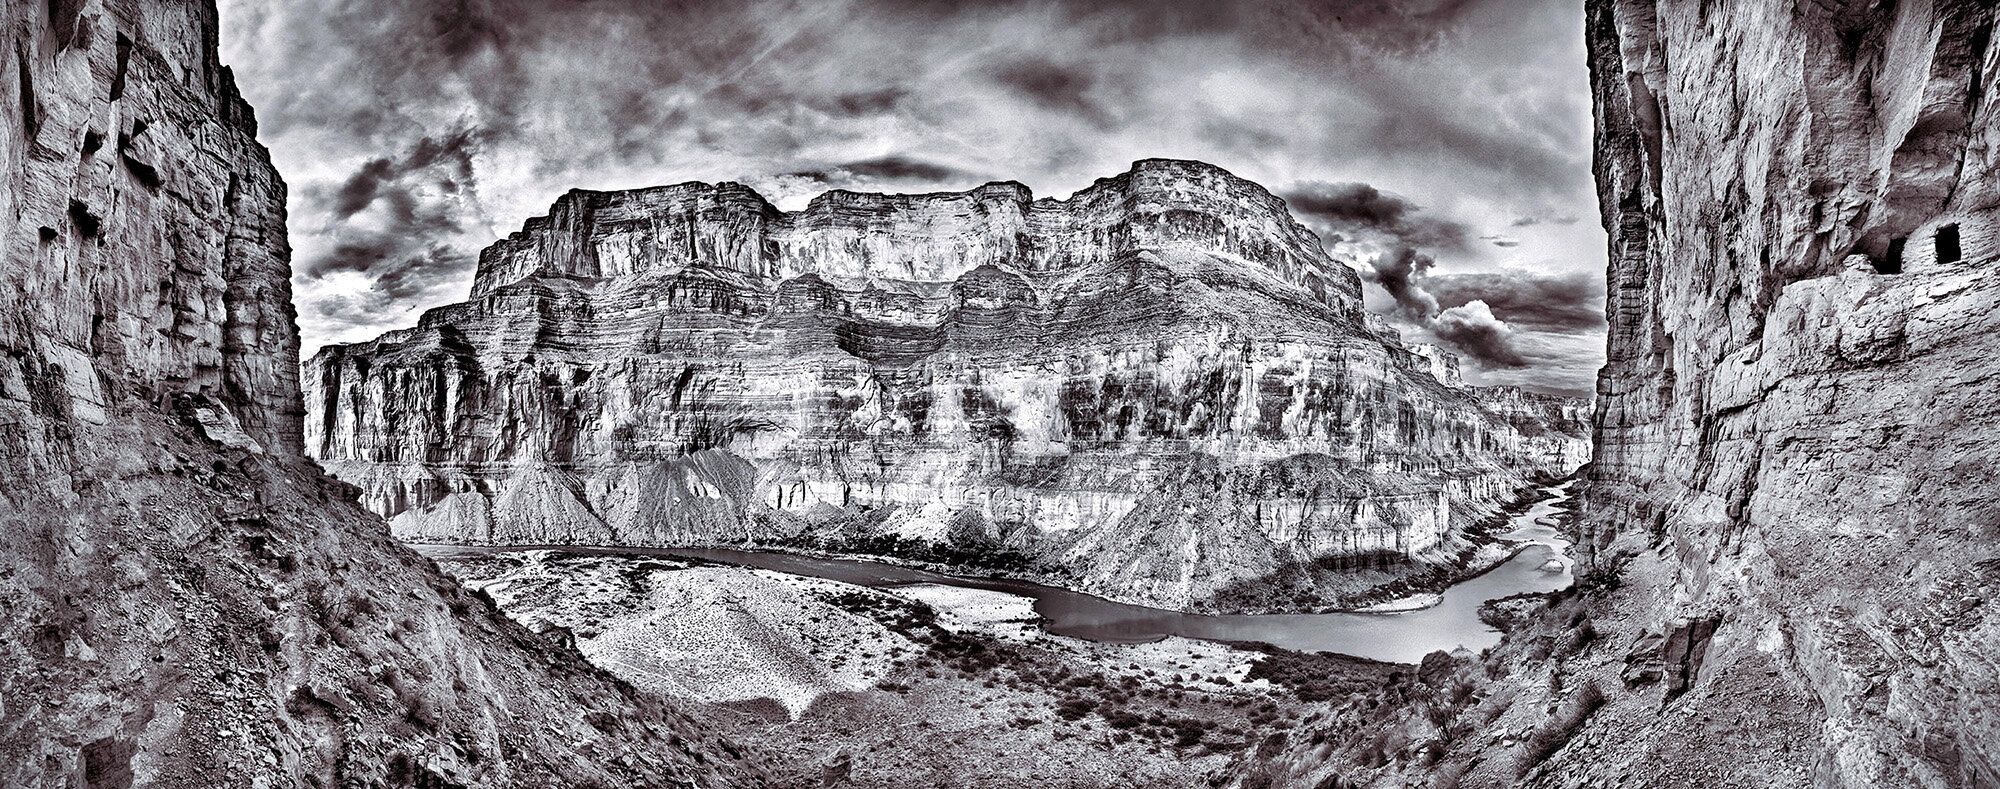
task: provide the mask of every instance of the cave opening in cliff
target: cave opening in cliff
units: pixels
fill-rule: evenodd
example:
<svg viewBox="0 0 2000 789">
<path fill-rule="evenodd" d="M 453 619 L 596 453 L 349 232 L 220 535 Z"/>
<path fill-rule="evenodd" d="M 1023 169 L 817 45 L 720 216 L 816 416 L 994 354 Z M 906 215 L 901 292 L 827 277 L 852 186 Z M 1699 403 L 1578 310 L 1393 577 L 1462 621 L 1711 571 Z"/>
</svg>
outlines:
<svg viewBox="0 0 2000 789">
<path fill-rule="evenodd" d="M 1942 226 L 1938 229 L 1935 239 L 1935 250 L 1938 263 L 1943 264 L 1949 264 L 1958 262 L 1962 256 L 1959 225 L 1954 223 Z"/>
<path fill-rule="evenodd" d="M 1901 274 L 1904 250 L 1907 242 L 1907 238 L 1897 238 L 1890 241 L 1885 258 L 1870 260 L 1879 274 Z"/>
</svg>

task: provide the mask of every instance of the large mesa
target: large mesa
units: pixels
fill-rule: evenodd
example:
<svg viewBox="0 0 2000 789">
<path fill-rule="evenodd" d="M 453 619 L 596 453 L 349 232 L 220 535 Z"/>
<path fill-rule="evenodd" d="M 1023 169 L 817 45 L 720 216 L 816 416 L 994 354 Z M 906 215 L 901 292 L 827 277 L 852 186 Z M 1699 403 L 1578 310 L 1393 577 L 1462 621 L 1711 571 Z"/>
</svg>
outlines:
<svg viewBox="0 0 2000 789">
<path fill-rule="evenodd" d="M 878 554 L 1037 578 L 1122 600 L 1193 610 L 1296 610 L 1352 603 L 1397 580 L 1450 568 L 1470 544 L 1466 533 L 1533 477 L 1566 475 L 1588 455 L 1581 403 L 1517 392 L 1487 393 L 1459 384 L 1452 360 L 1406 346 L 1362 310 L 1358 278 L 1263 188 L 1199 161 L 1145 160 L 1064 200 L 1034 199 L 1024 185 L 999 182 L 958 194 L 888 195 L 830 192 L 787 214 L 739 184 L 690 184 L 622 192 L 574 192 L 483 253 L 470 301 L 428 312 L 415 328 L 321 351 L 306 366 L 309 448 L 408 540 L 515 544 L 738 545 Z"/>
</svg>

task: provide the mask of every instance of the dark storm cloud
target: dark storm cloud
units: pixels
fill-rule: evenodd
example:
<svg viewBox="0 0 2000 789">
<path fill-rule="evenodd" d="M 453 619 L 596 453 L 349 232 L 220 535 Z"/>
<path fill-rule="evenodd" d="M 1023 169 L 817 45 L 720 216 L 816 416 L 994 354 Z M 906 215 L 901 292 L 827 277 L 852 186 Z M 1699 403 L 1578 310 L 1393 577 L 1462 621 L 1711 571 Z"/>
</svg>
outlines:
<svg viewBox="0 0 2000 789">
<path fill-rule="evenodd" d="M 1530 365 L 1529 358 L 1517 348 L 1514 331 L 1485 307 L 1483 303 L 1475 301 L 1463 306 L 1445 310 L 1428 323 L 1428 327 L 1432 333 L 1473 359 L 1483 368 L 1521 368 Z"/>
<path fill-rule="evenodd" d="M 1366 278 L 1379 285 L 1392 297 L 1399 313 L 1413 321 L 1426 321 L 1438 313 L 1440 306 L 1437 300 L 1415 281 L 1435 266 L 1435 259 L 1409 246 L 1402 246 L 1389 253 L 1375 257 L 1371 262 L 1371 271 Z"/>
<path fill-rule="evenodd" d="M 936 190 L 950 188 L 962 188 L 991 179 L 981 174 L 939 163 L 904 156 L 892 155 L 858 160 L 784 173 L 778 177 L 788 179 L 801 179 L 819 189 L 859 189 Z"/>
<path fill-rule="evenodd" d="M 315 272 L 321 275 L 341 271 L 376 273 L 374 295 L 383 302 L 391 302 L 421 294 L 435 287 L 439 280 L 468 264 L 464 255 L 442 245 L 420 248 L 400 240 L 383 236 L 337 245 L 331 253 L 314 261 Z"/>
<path fill-rule="evenodd" d="M 1420 206 L 1403 197 L 1384 192 L 1369 184 L 1308 182 L 1282 196 L 1294 212 L 1307 220 L 1307 224 L 1345 236 L 1356 232 L 1379 234 L 1407 247 L 1465 251 L 1473 231 L 1461 222 L 1424 214 Z"/>
<path fill-rule="evenodd" d="M 1604 286 L 1602 276 L 1584 272 L 1555 276 L 1540 276 L 1525 272 L 1505 271 L 1427 277 L 1421 285 L 1447 310 L 1480 300 L 1489 306 L 1493 315 L 1511 324 L 1543 331 L 1570 333 L 1601 331 L 1605 325 L 1603 310 Z"/>
<path fill-rule="evenodd" d="M 1479 6 L 1503 6 L 1506 0 L 1453 0 L 1439 4 L 1416 2 L 1296 2 L 1284 0 L 1239 0 L 1233 3 L 1210 0 L 1097 0 L 1054 4 L 1073 22 L 1099 28 L 1106 41 L 1151 40 L 1178 36 L 1235 35 L 1262 47 L 1312 61 L 1353 57 L 1362 54 L 1406 54 L 1430 49 L 1461 30 L 1468 13 Z M 888 6 L 919 6 L 956 13 L 981 10 L 996 4 L 984 2 L 937 2 L 890 0 Z M 1050 5 L 1037 0 L 1015 0 L 998 4 L 1028 9 Z"/>
<path fill-rule="evenodd" d="M 435 181 L 448 190 L 455 191 L 470 184 L 474 179 L 472 157 L 476 151 L 478 134 L 469 128 L 441 137 L 423 137 L 407 155 L 398 159 L 383 157 L 368 161 L 342 184 L 333 196 L 332 213 L 336 219 L 347 219 L 367 208 L 388 190 L 395 188 L 397 180 L 406 174 L 442 166 Z M 407 193 L 391 193 L 389 199 L 401 205 L 406 213 L 414 209 Z M 458 226 L 448 217 L 440 217 L 452 231 Z"/>
<path fill-rule="evenodd" d="M 942 182 L 967 175 L 963 171 L 937 164 L 900 156 L 888 156 L 874 159 L 851 162 L 839 165 L 839 169 L 857 176 L 894 180 L 908 180 L 934 182 Z"/>
<path fill-rule="evenodd" d="M 385 182 L 397 174 L 393 164 L 388 158 L 378 158 L 365 164 L 338 189 L 334 196 L 333 214 L 338 218 L 345 219 L 364 209 L 374 201 Z"/>
<path fill-rule="evenodd" d="M 413 302 L 436 298 L 439 283 L 448 281 L 471 263 L 462 252 L 445 246 L 434 246 L 426 250 L 413 249 L 403 245 L 381 245 L 356 244 L 342 246 L 336 255 L 352 260 L 357 267 L 381 272 L 370 289 L 332 294 L 304 306 L 300 320 L 325 324 L 333 328 L 351 327 L 361 329 L 380 326 L 385 316 L 409 310 Z M 383 261 L 392 261 L 394 265 L 383 265 Z"/>
<path fill-rule="evenodd" d="M 1364 278 L 1386 291 L 1395 303 L 1393 314 L 1427 331 L 1466 356 L 1483 369 L 1516 369 L 1532 365 L 1531 356 L 1520 347 L 1520 335 L 1511 323 L 1517 320 L 1536 331 L 1574 332 L 1587 328 L 1596 310 L 1587 295 L 1593 283 L 1582 277 L 1547 278 L 1510 274 L 1433 276 L 1434 258 L 1405 245 L 1372 259 Z"/>
<path fill-rule="evenodd" d="M 485 14 L 485 3 L 476 3 L 471 0 L 442 0 L 432 3 L 428 19 L 432 33 L 431 40 L 442 54 L 454 60 L 460 60 L 488 47 L 496 47 L 505 43 L 505 33 L 501 22 Z"/>
<path fill-rule="evenodd" d="M 1090 93 L 1095 83 L 1094 77 L 1081 67 L 1060 65 L 1041 59 L 1027 59 L 1001 64 L 992 73 L 997 82 L 1045 109 L 1060 113 L 1070 114 L 1100 125 L 1108 125 L 1114 122 L 1106 110 L 1091 98 Z"/>
<path fill-rule="evenodd" d="M 408 311 L 415 303 L 433 298 L 471 265 L 471 258 L 456 244 L 477 185 L 472 162 L 482 138 L 476 130 L 462 129 L 448 134 L 424 137 L 398 156 L 369 159 L 324 196 L 328 223 L 324 244 L 302 258 L 297 273 L 311 283 L 343 275 L 362 275 L 370 284 L 365 290 L 344 293 L 311 305 L 308 313 L 335 325 L 366 325 Z"/>
</svg>

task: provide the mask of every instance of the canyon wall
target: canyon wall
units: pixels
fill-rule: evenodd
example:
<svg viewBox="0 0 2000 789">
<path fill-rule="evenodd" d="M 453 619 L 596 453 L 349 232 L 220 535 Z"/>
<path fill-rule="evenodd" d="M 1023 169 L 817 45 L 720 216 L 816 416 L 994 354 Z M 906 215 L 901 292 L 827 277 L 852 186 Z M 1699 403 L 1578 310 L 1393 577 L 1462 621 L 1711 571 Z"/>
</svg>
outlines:
<svg viewBox="0 0 2000 789">
<path fill-rule="evenodd" d="M 1815 776 L 1823 785 L 2000 785 L 1999 620 L 1989 608 L 2000 588 L 2000 468 L 1988 443 L 2000 430 L 2000 188 L 1992 5 L 1970 2 L 1712 4 L 1610 0 L 1591 4 L 1591 44 L 1599 120 L 1598 176 L 1611 243 L 1609 363 L 1600 378 L 1596 461 L 1588 478 L 1591 540 L 1605 562 L 1628 550 L 1661 557 L 1672 573 L 1656 609 L 1664 632 L 1711 626 L 1702 675 L 1762 649 L 1824 706 Z"/>
<path fill-rule="evenodd" d="M 255 118 L 216 55 L 217 15 L 211 3 L 137 0 L 56 0 L 0 6 L 7 43 L 0 121 L 0 247 L 0 542 L 0 783 L 9 786 L 492 786 L 750 784 L 758 769 L 675 711 L 587 665 L 573 650 L 519 627 L 391 538 L 385 524 L 356 505 L 354 489 L 323 475 L 303 453 L 297 334 L 290 299 L 284 187 L 255 137 Z"/>
<path fill-rule="evenodd" d="M 1992 87 L 2000 73 L 1992 3 L 1591 0 L 1586 11 L 1597 125 L 1596 168 L 1609 243 L 1609 362 L 1599 378 L 1595 457 L 1584 476 L 1578 587 L 1545 600 L 1511 601 L 1488 611 L 1509 632 L 1501 645 L 1476 657 L 1434 654 L 1413 674 L 1319 724 L 1246 760 L 1240 786 L 2000 787 L 2000 615 L 2000 465 L 1989 443 L 2000 430 L 2000 145 Z"/>
<path fill-rule="evenodd" d="M 415 328 L 319 352 L 305 367 L 308 448 L 407 540 L 517 544 L 752 545 L 890 555 L 1040 578 L 1122 600 L 1193 610 L 1309 608 L 1351 602 L 1390 580 L 1449 567 L 1469 545 L 1465 533 L 1535 475 L 1566 475 L 1588 456 L 1583 404 L 1521 392 L 1473 390 L 1456 380 L 1456 361 L 1433 349 L 1412 351 L 1362 313 L 1359 282 L 1265 189 L 1202 162 L 1145 160 L 1064 200 L 1036 199 L 1015 182 L 950 194 L 886 195 L 827 192 L 796 213 L 779 212 L 746 186 L 696 183 L 624 192 L 571 192 L 519 232 L 484 251 L 470 301 L 426 312 Z"/>
</svg>

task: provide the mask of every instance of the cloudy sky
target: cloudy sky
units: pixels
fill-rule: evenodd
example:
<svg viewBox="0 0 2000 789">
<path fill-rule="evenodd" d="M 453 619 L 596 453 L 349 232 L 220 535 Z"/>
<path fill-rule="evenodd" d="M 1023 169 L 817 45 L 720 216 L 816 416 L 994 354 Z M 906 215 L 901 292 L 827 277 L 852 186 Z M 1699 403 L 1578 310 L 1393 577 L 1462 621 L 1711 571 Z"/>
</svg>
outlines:
<svg viewBox="0 0 2000 789">
<path fill-rule="evenodd" d="M 619 189 L 697 180 L 746 182 L 787 210 L 832 187 L 904 193 L 958 189 L 1007 178 L 1059 198 L 1150 156 L 1210 161 L 1273 189 L 1368 281 L 1368 307 L 1393 318 L 1413 341 L 1441 342 L 1462 354 L 1469 379 L 1586 394 L 1603 355 L 1603 242 L 1590 175 L 1590 117 L 1580 4 L 1574 0 L 1240 0 L 995 0 L 223 0 L 222 52 L 260 116 L 261 135 L 290 185 L 295 282 L 307 351 L 413 324 L 423 309 L 463 299 L 478 251 L 572 188 Z"/>
</svg>

